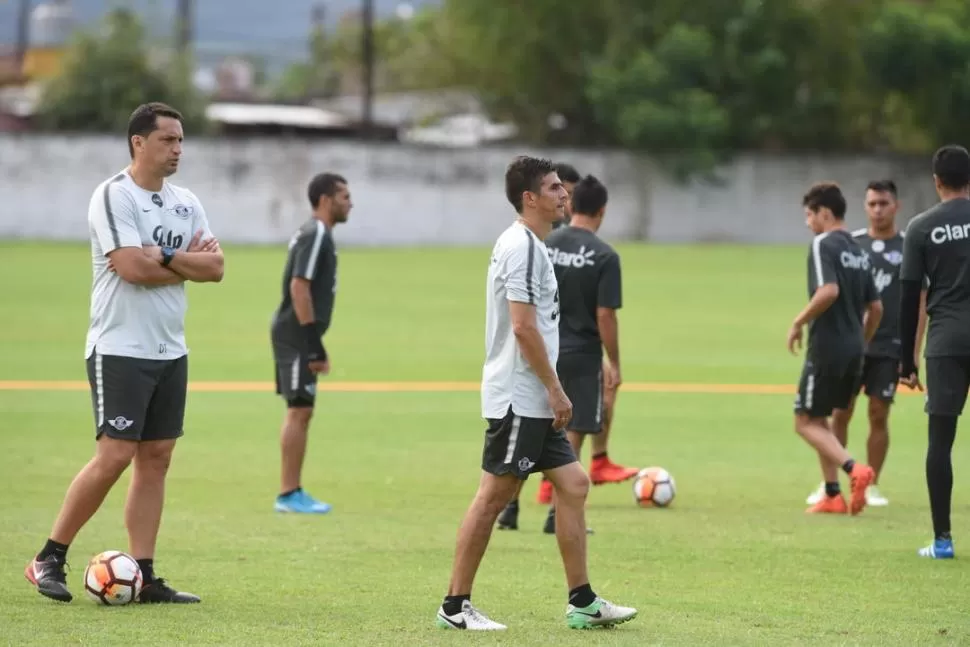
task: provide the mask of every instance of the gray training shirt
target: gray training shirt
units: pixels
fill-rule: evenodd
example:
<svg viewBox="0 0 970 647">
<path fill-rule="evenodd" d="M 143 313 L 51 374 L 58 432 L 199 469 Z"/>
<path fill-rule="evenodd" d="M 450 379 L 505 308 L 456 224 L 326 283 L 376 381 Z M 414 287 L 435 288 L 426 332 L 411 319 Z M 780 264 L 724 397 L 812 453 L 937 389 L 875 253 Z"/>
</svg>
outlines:
<svg viewBox="0 0 970 647">
<path fill-rule="evenodd" d="M 108 254 L 122 247 L 167 246 L 186 252 L 195 232 L 202 228 L 204 238 L 213 237 L 201 201 L 190 191 L 165 181 L 160 192 L 149 191 L 138 186 L 125 170 L 98 186 L 92 194 L 88 211 L 93 273 L 89 328 L 85 346 L 85 358 L 90 357 L 96 350 L 99 354 L 158 360 L 176 359 L 188 353 L 184 331 L 187 300 L 184 283 L 170 285 L 142 286 L 129 283 L 108 269 Z"/>
</svg>

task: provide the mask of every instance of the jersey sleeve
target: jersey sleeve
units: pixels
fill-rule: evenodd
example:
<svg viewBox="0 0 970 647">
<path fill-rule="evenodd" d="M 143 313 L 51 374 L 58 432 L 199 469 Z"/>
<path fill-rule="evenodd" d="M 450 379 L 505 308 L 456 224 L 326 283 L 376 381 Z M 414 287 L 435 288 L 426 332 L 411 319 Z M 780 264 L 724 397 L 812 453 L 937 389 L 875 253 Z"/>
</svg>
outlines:
<svg viewBox="0 0 970 647">
<path fill-rule="evenodd" d="M 215 237 L 210 227 L 206 212 L 200 200 L 194 194 L 190 193 L 193 202 L 194 210 L 194 220 L 193 233 L 201 229 L 203 231 L 202 238 L 204 240 Z"/>
<path fill-rule="evenodd" d="M 925 288 L 927 284 L 926 278 L 925 265 L 924 243 L 917 229 L 918 223 L 911 223 L 904 238 L 903 259 L 900 275 L 900 281 L 918 281 Z"/>
<path fill-rule="evenodd" d="M 123 247 L 142 247 L 141 237 L 136 222 L 136 205 L 132 196 L 117 183 L 113 182 L 105 185 L 99 195 L 93 197 L 89 213 L 89 218 L 103 253 L 107 255 L 111 252 Z"/>
<path fill-rule="evenodd" d="M 539 293 L 539 270 L 536 266 L 536 246 L 533 238 L 530 234 L 526 239 L 512 247 L 507 253 L 505 261 L 505 284 L 507 300 L 535 305 Z"/>
<path fill-rule="evenodd" d="M 620 261 L 618 255 L 612 253 L 605 261 L 599 277 L 597 296 L 597 306 L 603 308 L 620 309 L 622 305 L 622 287 Z"/>
<path fill-rule="evenodd" d="M 829 283 L 836 283 L 837 281 L 835 252 L 832 246 L 825 244 L 825 237 L 819 236 L 813 240 L 811 253 L 812 261 L 812 268 L 817 288 Z"/>
<path fill-rule="evenodd" d="M 315 277 L 328 243 L 326 229 L 322 223 L 317 222 L 316 227 L 309 232 L 303 233 L 298 237 L 291 251 L 293 258 L 293 276 L 312 281 Z"/>
</svg>

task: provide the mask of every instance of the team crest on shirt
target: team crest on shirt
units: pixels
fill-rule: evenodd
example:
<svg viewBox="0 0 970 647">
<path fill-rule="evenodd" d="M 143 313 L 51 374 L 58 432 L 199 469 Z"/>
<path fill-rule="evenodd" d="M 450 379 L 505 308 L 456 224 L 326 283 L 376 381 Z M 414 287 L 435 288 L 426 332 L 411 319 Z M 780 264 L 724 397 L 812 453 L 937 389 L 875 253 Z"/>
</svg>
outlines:
<svg viewBox="0 0 970 647">
<path fill-rule="evenodd" d="M 194 207 L 185 205 L 180 203 L 171 208 L 170 211 L 172 213 L 177 217 L 181 219 L 185 220 L 192 216 L 194 212 Z"/>
<path fill-rule="evenodd" d="M 871 247 L 873 252 L 879 253 L 885 250 L 885 242 L 881 240 L 873 240 Z"/>
<path fill-rule="evenodd" d="M 895 266 L 900 265 L 903 261 L 903 254 L 897 250 L 893 250 L 893 251 L 882 254 L 886 261 Z"/>
<path fill-rule="evenodd" d="M 163 205 L 163 200 L 157 193 L 152 195 L 151 200 L 157 207 L 161 208 Z"/>
</svg>

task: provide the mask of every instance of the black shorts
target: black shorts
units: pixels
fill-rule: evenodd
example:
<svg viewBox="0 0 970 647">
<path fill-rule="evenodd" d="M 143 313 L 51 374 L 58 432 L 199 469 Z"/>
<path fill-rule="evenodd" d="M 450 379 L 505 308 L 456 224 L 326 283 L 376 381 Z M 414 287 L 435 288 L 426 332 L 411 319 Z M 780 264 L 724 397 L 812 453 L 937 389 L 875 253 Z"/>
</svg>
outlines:
<svg viewBox="0 0 970 647">
<path fill-rule="evenodd" d="M 294 350 L 274 345 L 273 350 L 275 365 L 275 373 L 276 393 L 282 396 L 289 407 L 314 407 L 317 383 L 317 375 L 311 371 L 306 356 L 300 354 Z"/>
<path fill-rule="evenodd" d="M 183 428 L 188 378 L 188 356 L 170 360 L 154 360 L 99 354 L 96 350 L 86 361 L 96 424 L 96 437 L 100 438 L 102 434 L 121 440 L 145 441 L 174 439 L 183 435 Z"/>
<path fill-rule="evenodd" d="M 960 416 L 963 411 L 970 385 L 970 357 L 956 357 L 943 356 L 926 358 L 926 397 L 925 412 L 930 415 L 951 416 Z"/>
<path fill-rule="evenodd" d="M 859 357 L 836 366 L 820 366 L 812 360 L 806 360 L 802 372 L 794 405 L 794 413 L 807 415 L 814 418 L 829 417 L 834 409 L 847 409 L 859 392 L 861 384 L 863 358 Z"/>
<path fill-rule="evenodd" d="M 564 390 L 573 407 L 572 419 L 568 425 L 570 431 L 586 434 L 596 434 L 602 430 L 603 416 L 603 372 L 602 359 L 597 357 L 585 357 L 579 358 L 560 355 L 557 366 L 557 373 Z"/>
<path fill-rule="evenodd" d="M 510 407 L 506 416 L 500 419 L 489 419 L 485 437 L 482 461 L 482 470 L 498 476 L 511 473 L 521 480 L 526 480 L 529 474 L 549 470 L 576 462 L 577 458 L 563 431 L 554 429 L 552 419 L 526 417 L 515 415 Z"/>
<path fill-rule="evenodd" d="M 863 362 L 862 387 L 866 396 L 883 401 L 887 403 L 893 403 L 899 379 L 899 361 L 889 357 L 873 357 L 867 356 Z"/>
</svg>

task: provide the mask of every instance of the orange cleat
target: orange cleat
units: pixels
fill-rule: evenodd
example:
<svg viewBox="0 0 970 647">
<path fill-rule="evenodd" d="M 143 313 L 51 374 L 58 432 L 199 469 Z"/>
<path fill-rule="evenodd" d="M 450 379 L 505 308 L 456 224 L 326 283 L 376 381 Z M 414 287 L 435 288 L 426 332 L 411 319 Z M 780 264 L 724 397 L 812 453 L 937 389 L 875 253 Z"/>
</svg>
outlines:
<svg viewBox="0 0 970 647">
<path fill-rule="evenodd" d="M 866 493 L 867 488 L 871 485 L 875 478 L 875 472 L 870 466 L 857 463 L 853 466 L 850 474 L 851 486 L 851 492 L 850 511 L 852 515 L 857 515 L 862 512 L 865 507 L 867 502 Z"/>
<path fill-rule="evenodd" d="M 547 479 L 542 479 L 539 487 L 537 499 L 538 503 L 545 505 L 552 504 L 553 490 L 552 482 Z"/>
<path fill-rule="evenodd" d="M 812 514 L 847 514 L 849 509 L 844 497 L 841 493 L 834 496 L 824 496 L 816 503 L 807 509 L 805 513 Z"/>
<path fill-rule="evenodd" d="M 593 459 L 589 475 L 593 484 L 598 485 L 609 483 L 618 483 L 626 481 L 636 476 L 639 471 L 639 468 L 626 467 L 612 463 L 607 456 Z"/>
</svg>

